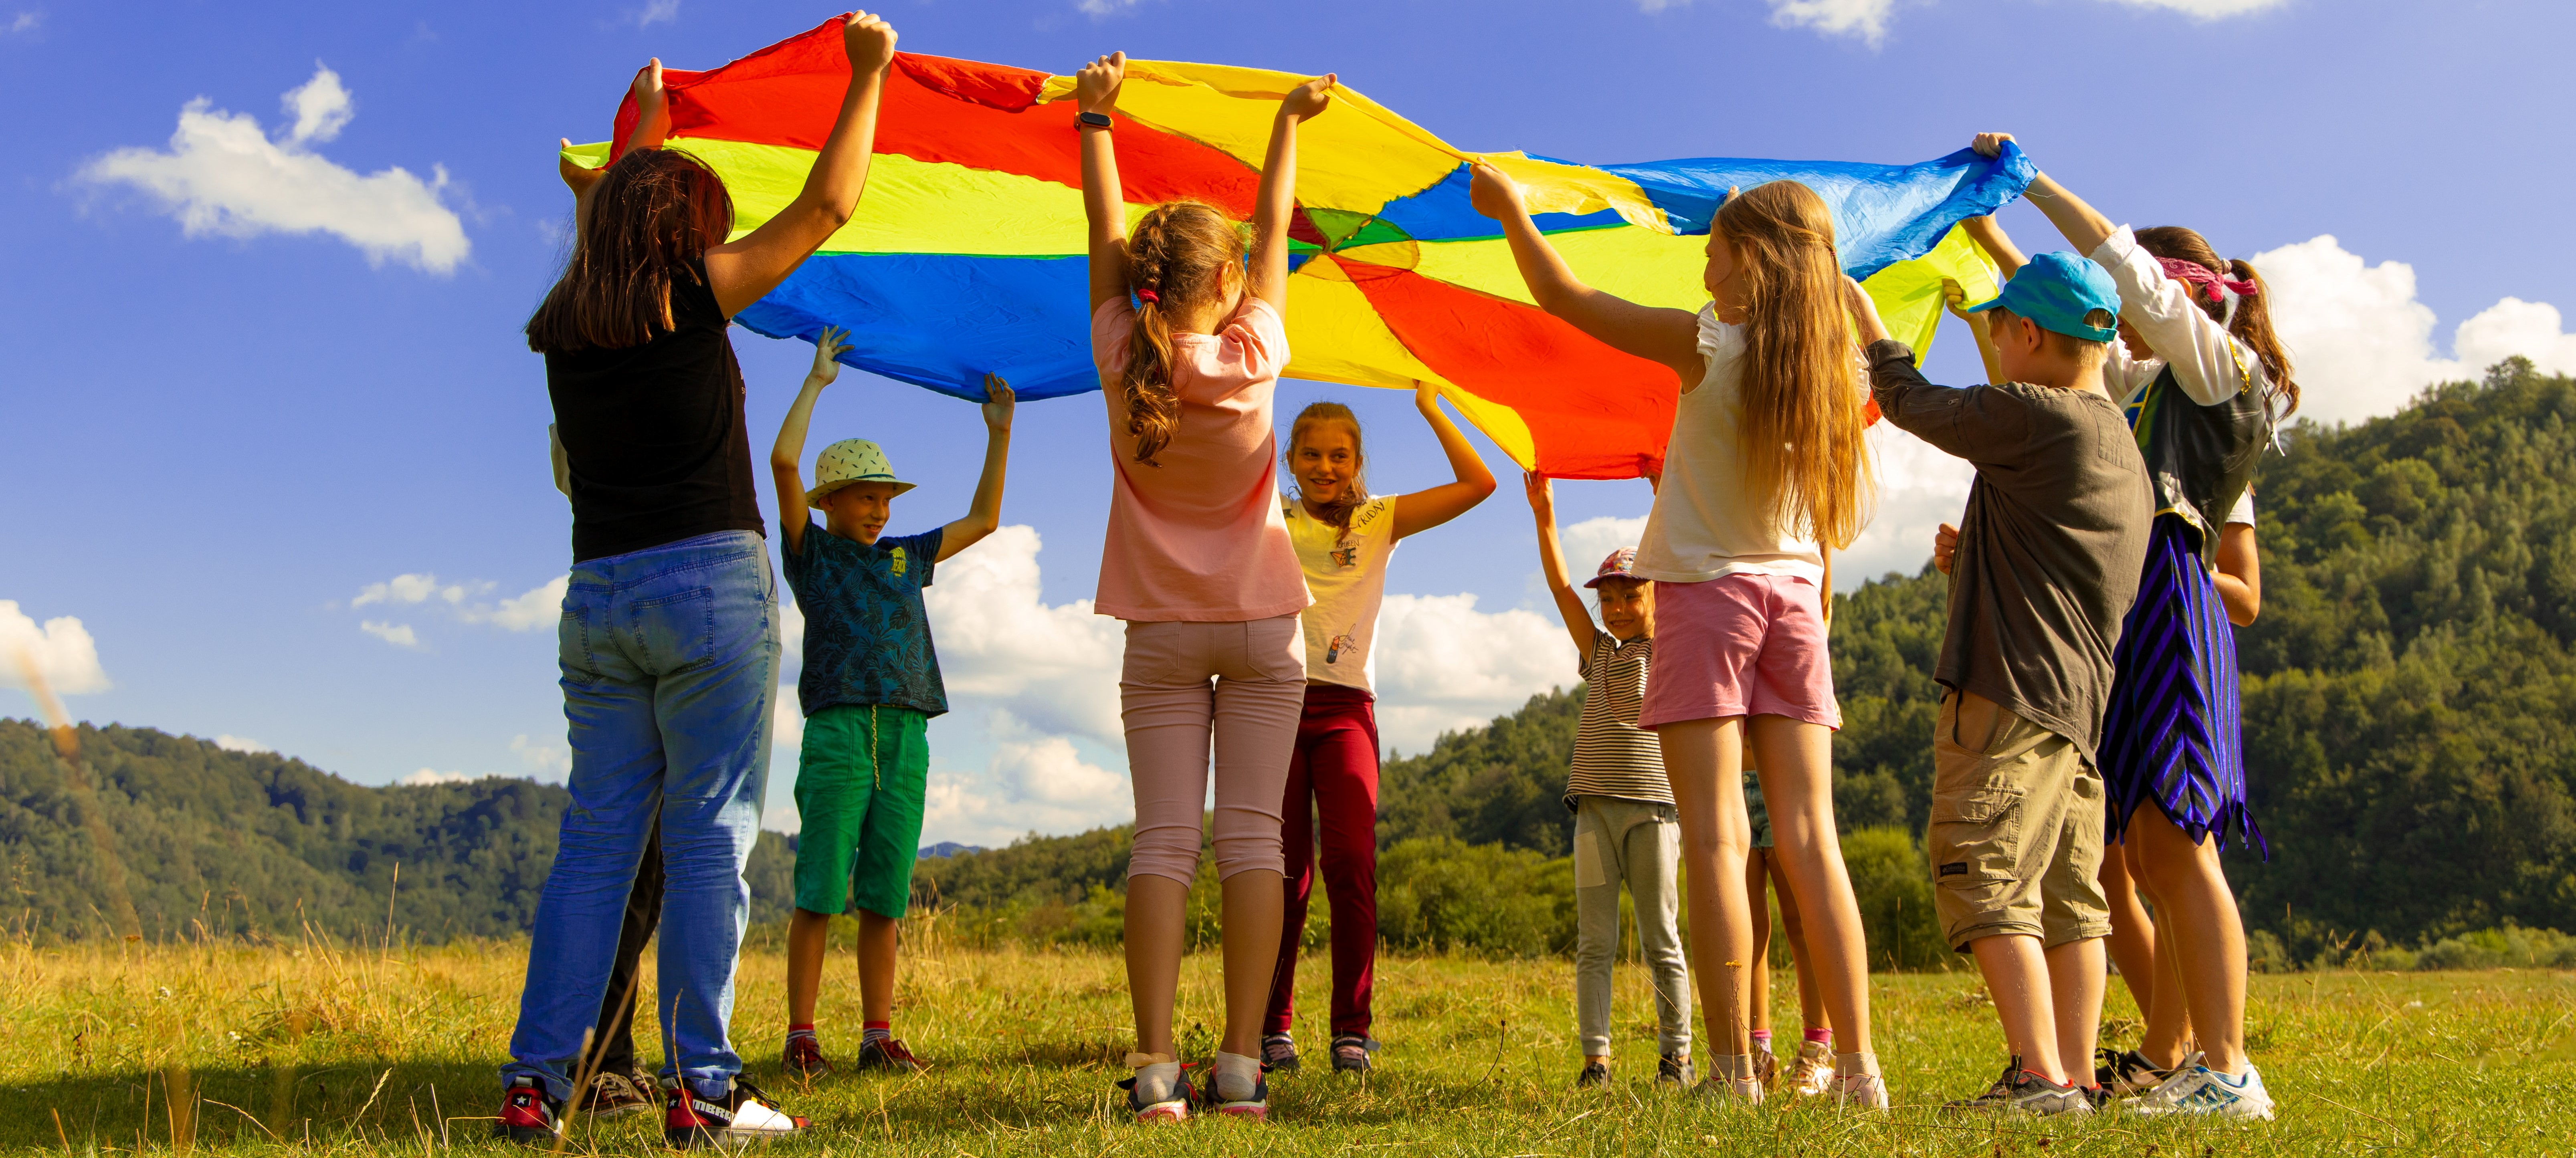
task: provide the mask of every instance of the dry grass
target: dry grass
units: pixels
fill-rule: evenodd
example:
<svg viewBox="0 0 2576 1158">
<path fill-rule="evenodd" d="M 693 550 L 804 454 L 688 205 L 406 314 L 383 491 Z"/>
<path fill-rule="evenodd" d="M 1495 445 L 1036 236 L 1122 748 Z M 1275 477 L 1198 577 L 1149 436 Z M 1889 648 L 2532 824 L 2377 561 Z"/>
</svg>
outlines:
<svg viewBox="0 0 2576 1158">
<path fill-rule="evenodd" d="M 2151 1154 L 2570 1153 L 2576 1117 L 2563 1093 L 2576 1076 L 2576 973 L 2326 974 L 2255 978 L 2251 1045 L 2285 1114 L 2269 1126 L 2147 1122 L 2114 1114 L 2080 1125 L 1956 1120 L 1928 1107 L 1979 1088 L 2001 1060 L 1989 1008 L 1966 975 L 1893 975 L 1877 978 L 1878 1044 L 1902 1109 L 1885 1118 L 1848 1117 L 1814 1106 L 1714 1108 L 1652 1089 L 1652 1033 L 1642 974 L 1622 970 L 1620 1079 L 1610 1094 L 1574 1092 L 1569 964 L 1408 959 L 1383 961 L 1377 986 L 1382 1069 L 1364 1082 L 1311 1071 L 1275 1083 L 1273 1125 L 1213 1121 L 1139 1130 L 1114 1111 L 1116 1060 L 1130 1040 L 1122 971 L 1114 956 L 943 951 L 924 928 L 901 989 L 898 1028 L 933 1068 L 906 1079 L 842 1075 L 799 1091 L 776 1070 L 784 966 L 765 951 L 745 957 L 735 1031 L 757 1077 L 819 1123 L 811 1138 L 777 1145 L 802 1153 L 1010 1154 L 1119 1153 L 1801 1154 Z M 494 1145 L 484 1140 L 525 957 L 523 942 L 364 949 L 313 942 L 291 947 L 132 944 L 90 949 L 0 948 L 0 1078 L 0 1149 L 94 1154 L 173 1150 L 397 1154 Z M 568 1152 L 636 1153 L 660 1148 L 657 1116 L 576 1124 Z M 1185 969 L 1184 1044 L 1204 1058 L 1218 998 L 1213 956 L 1199 955 Z M 848 1051 L 857 1018 L 847 956 L 836 956 L 822 1014 L 827 1044 Z M 1321 1009 L 1324 960 L 1301 971 L 1301 999 Z M 2113 1028 L 2132 1012 L 2114 986 Z"/>
</svg>

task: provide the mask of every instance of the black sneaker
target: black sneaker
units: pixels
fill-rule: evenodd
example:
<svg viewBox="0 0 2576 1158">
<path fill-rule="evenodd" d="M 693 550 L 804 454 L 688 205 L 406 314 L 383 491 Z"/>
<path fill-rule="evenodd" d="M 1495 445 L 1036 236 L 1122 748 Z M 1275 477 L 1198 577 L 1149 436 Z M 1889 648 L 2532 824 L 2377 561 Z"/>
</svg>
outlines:
<svg viewBox="0 0 2576 1158">
<path fill-rule="evenodd" d="M 1578 1075 L 1575 1084 L 1577 1088 L 1607 1087 L 1610 1082 L 1610 1072 L 1608 1066 L 1598 1061 L 1587 1061 Z"/>
<path fill-rule="evenodd" d="M 1999 1078 L 1983 1093 L 1973 1098 L 1948 1102 L 1946 1108 L 1956 1111 L 1993 1112 L 2047 1116 L 2070 1113 L 2089 1115 L 2094 1111 L 2084 1089 L 2070 1084 L 2054 1083 L 2022 1067 L 2021 1058 L 2015 1056 L 2010 1060 Z"/>
<path fill-rule="evenodd" d="M 1659 1056 L 1656 1085 L 1688 1089 L 1696 1085 L 1697 1077 L 1694 1064 L 1688 1058 L 1677 1058 L 1671 1055 Z"/>
<path fill-rule="evenodd" d="M 809 1079 L 828 1076 L 833 1068 L 815 1036 L 808 1034 L 793 1034 L 786 1039 L 782 1053 L 782 1064 L 787 1073 Z"/>
<path fill-rule="evenodd" d="M 1188 1067 L 1184 1065 L 1178 1068 L 1172 1087 L 1166 1091 L 1148 1091 L 1140 1088 L 1141 1066 L 1138 1075 L 1118 1081 L 1116 1085 L 1127 1092 L 1131 1115 L 1137 1123 L 1184 1122 L 1190 1117 L 1190 1109 L 1196 1098 L 1189 1080 Z"/>
<path fill-rule="evenodd" d="M 531 1076 L 521 1076 L 511 1080 L 506 1088 L 504 1106 L 494 1125 L 494 1137 L 524 1144 L 551 1146 L 559 1140 L 564 1127 L 563 1104 L 549 1096 L 540 1080 Z"/>
<path fill-rule="evenodd" d="M 1264 1072 L 1292 1073 L 1298 1071 L 1300 1064 L 1299 1056 L 1291 1034 L 1281 1033 L 1264 1036 L 1262 1040 L 1262 1063 Z"/>
<path fill-rule="evenodd" d="M 593 1076 L 580 1101 L 580 1113 L 595 1118 L 616 1117 L 648 1108 L 655 1103 L 651 1080 L 640 1075 L 604 1070 Z"/>
<path fill-rule="evenodd" d="M 885 1038 L 863 1042 L 852 1068 L 862 1071 L 884 1069 L 900 1072 L 916 1072 L 923 1066 L 900 1039 Z"/>
<path fill-rule="evenodd" d="M 2162 1084 L 2170 1075 L 2170 1071 L 2157 1068 L 2140 1052 L 2103 1048 L 2096 1051 L 2097 1066 L 2095 1072 L 2096 1084 L 2104 1088 L 2108 1097 L 2127 1097 L 2142 1094 Z"/>
<path fill-rule="evenodd" d="M 1373 1067 L 1373 1055 L 1381 1046 L 1375 1039 L 1354 1035 L 1343 1035 L 1332 1040 L 1331 1051 L 1333 1069 L 1337 1072 L 1365 1073 Z"/>
<path fill-rule="evenodd" d="M 796 1136 L 811 1124 L 808 1118 L 786 1114 L 775 1108 L 775 1100 L 746 1078 L 736 1075 L 727 1094 L 716 1098 L 696 1094 L 684 1079 L 670 1089 L 666 1120 L 666 1141 L 674 1148 L 686 1149 L 707 1146 L 729 1146 L 746 1142 Z"/>
</svg>

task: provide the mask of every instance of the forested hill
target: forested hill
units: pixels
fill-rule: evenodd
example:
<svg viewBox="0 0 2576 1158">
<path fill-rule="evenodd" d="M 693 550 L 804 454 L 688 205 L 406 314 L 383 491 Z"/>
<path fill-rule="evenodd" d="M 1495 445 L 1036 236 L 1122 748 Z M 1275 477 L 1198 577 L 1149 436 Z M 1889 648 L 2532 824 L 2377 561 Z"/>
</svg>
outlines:
<svg viewBox="0 0 2576 1158">
<path fill-rule="evenodd" d="M 525 932 L 554 852 L 568 793 L 559 787 L 503 778 L 422 786 L 366 787 L 275 754 L 230 752 L 195 738 L 119 726 L 78 730 L 84 777 L 58 759 L 46 734 L 30 720 L 0 720 L 0 925 L 43 939 L 93 938 L 135 931 L 155 939 L 205 932 L 293 938 L 305 924 L 335 935 L 383 936 L 389 915 L 396 933 L 426 940 Z M 755 920 L 782 915 L 789 898 L 789 855 L 784 838 L 763 832 L 751 866 Z M 133 911 L 130 925 L 117 895 L 120 884 Z"/>
<path fill-rule="evenodd" d="M 2576 497 L 2576 380 L 2540 375 L 2519 359 L 2495 367 L 2483 382 L 2440 385 L 2398 414 L 2349 428 L 2300 423 L 2285 439 L 2285 455 L 2266 455 L 2257 481 L 2264 604 L 2257 622 L 2239 632 L 2251 797 L 2272 858 L 2232 849 L 2226 859 L 2250 926 L 2271 932 L 2303 963 L 2372 934 L 2405 944 L 2508 923 L 2576 931 Z M 1943 634 L 1947 580 L 1928 569 L 1910 577 L 1890 573 L 1838 601 L 1832 632 L 1835 678 L 1846 721 L 1835 742 L 1837 806 L 1845 829 L 1890 823 L 1920 833 L 1928 810 L 1931 732 L 1940 690 L 1930 677 Z M 1559 798 L 1582 690 L 1541 695 L 1488 726 L 1442 737 L 1430 752 L 1389 761 L 1382 772 L 1380 846 L 1423 835 L 1564 854 L 1571 826 Z M 1094 883 L 1115 888 L 1122 832 L 1109 830 L 959 858 L 937 872 L 951 896 L 990 906 L 1024 894 L 1059 892 L 1069 901 Z"/>
</svg>

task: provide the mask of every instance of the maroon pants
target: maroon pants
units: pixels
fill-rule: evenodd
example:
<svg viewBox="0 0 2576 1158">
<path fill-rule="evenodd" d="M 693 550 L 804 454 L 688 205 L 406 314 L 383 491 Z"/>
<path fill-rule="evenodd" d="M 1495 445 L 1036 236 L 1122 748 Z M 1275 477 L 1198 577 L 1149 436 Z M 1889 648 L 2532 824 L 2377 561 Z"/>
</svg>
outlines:
<svg viewBox="0 0 2576 1158">
<path fill-rule="evenodd" d="M 1377 938 L 1375 835 L 1380 750 L 1371 693 L 1339 685 L 1308 684 L 1289 771 L 1283 813 L 1285 907 L 1280 952 L 1263 1032 L 1288 1033 L 1292 1021 L 1294 976 L 1309 899 L 1316 874 L 1315 833 L 1320 818 L 1321 867 L 1331 907 L 1332 1002 L 1331 1021 L 1333 1036 L 1367 1036 L 1372 1024 L 1371 995 Z"/>
</svg>

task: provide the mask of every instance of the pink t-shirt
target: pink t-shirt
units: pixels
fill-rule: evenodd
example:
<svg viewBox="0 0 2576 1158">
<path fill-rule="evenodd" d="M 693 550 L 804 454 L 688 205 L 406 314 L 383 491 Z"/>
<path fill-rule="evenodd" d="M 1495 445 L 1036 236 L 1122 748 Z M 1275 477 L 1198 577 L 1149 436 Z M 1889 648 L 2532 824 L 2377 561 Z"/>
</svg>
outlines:
<svg viewBox="0 0 2576 1158">
<path fill-rule="evenodd" d="M 1274 306 L 1253 297 L 1214 335 L 1173 334 L 1174 384 L 1182 405 L 1176 431 L 1153 465 L 1136 462 L 1120 381 L 1134 324 L 1133 308 L 1123 296 L 1102 304 L 1092 319 L 1093 350 L 1108 405 L 1114 488 L 1094 611 L 1129 621 L 1242 622 L 1299 613 L 1311 602 L 1277 497 L 1273 405 L 1277 376 L 1290 357 L 1282 317 Z"/>
</svg>

